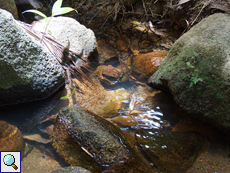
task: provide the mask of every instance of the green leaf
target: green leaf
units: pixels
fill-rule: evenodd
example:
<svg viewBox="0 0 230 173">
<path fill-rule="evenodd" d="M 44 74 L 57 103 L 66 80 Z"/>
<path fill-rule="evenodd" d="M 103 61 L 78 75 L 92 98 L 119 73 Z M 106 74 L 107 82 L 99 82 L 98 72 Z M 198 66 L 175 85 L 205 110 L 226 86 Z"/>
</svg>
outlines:
<svg viewBox="0 0 230 173">
<path fill-rule="evenodd" d="M 192 87 L 194 83 L 192 82 L 191 81 L 189 87 Z"/>
<path fill-rule="evenodd" d="M 193 52 L 194 57 L 195 56 L 198 56 L 200 54 L 196 52 Z"/>
<path fill-rule="evenodd" d="M 52 36 L 52 33 L 49 29 L 48 31 Z"/>
<path fill-rule="evenodd" d="M 135 25 L 142 26 L 142 24 L 136 21 L 132 21 L 131 23 Z"/>
<path fill-rule="evenodd" d="M 191 65 L 190 62 L 186 62 L 187 66 L 191 67 L 189 68 L 193 68 L 195 67 Z"/>
<path fill-rule="evenodd" d="M 52 11 L 52 16 L 54 16 L 56 12 L 57 11 L 61 8 L 62 2 L 62 0 L 58 0 L 53 4 Z"/>
<path fill-rule="evenodd" d="M 59 99 L 62 100 L 68 99 L 68 96 L 64 96 Z"/>
<path fill-rule="evenodd" d="M 46 17 L 43 22 L 46 24 L 50 22 L 50 20 Z"/>
<path fill-rule="evenodd" d="M 37 10 L 29 9 L 31 10 L 27 10 L 21 13 L 30 12 L 35 13 L 47 19 L 48 19 L 46 15 L 43 13 Z"/>
<path fill-rule="evenodd" d="M 69 97 L 73 96 L 74 93 L 76 88 L 74 88 L 71 93 L 70 95 L 64 96 L 60 98 L 60 100 L 64 100 L 69 98 Z"/>
<path fill-rule="evenodd" d="M 52 16 L 54 16 L 68 13 L 75 10 L 76 12 L 78 11 L 70 7 L 62 7 L 64 8 L 60 8 L 54 12 L 53 12 Z"/>
<path fill-rule="evenodd" d="M 199 81 L 202 82 L 204 80 L 201 78 L 195 78 L 194 80 L 194 84 L 198 83 Z"/>
</svg>

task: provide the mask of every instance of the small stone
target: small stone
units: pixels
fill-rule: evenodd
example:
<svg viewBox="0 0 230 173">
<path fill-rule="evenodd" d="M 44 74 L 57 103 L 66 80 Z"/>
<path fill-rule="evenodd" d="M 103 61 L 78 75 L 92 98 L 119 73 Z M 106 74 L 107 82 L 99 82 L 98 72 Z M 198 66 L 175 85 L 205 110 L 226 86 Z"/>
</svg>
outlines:
<svg viewBox="0 0 230 173">
<path fill-rule="evenodd" d="M 129 47 L 128 48 L 128 44 L 127 41 L 123 40 L 125 39 L 119 38 L 116 43 L 117 47 L 117 48 L 119 51 L 123 51 L 127 52 Z"/>
<path fill-rule="evenodd" d="M 98 62 L 101 64 L 103 64 L 105 61 L 118 56 L 117 55 L 117 54 L 114 49 L 107 44 L 105 40 L 98 40 L 97 43 L 98 58 Z"/>
<path fill-rule="evenodd" d="M 110 65 L 106 66 L 105 65 L 101 65 L 100 67 L 99 65 L 95 71 L 96 76 L 97 75 L 100 80 L 106 84 L 111 85 L 115 85 L 115 83 L 106 78 L 108 77 L 112 77 L 116 80 L 119 80 L 120 76 L 121 78 L 123 74 L 120 69 L 114 67 Z"/>
<path fill-rule="evenodd" d="M 18 128 L 6 122 L 2 121 L 0 121 L 0 151 L 21 151 L 21 152 L 23 156 L 23 154 L 24 148 L 23 150 L 24 143 L 21 132 L 20 131 Z"/>
<path fill-rule="evenodd" d="M 148 78 L 149 77 L 156 72 L 161 63 L 167 55 L 168 53 L 168 51 L 164 50 L 156 50 L 154 51 L 149 53 L 143 54 L 138 54 L 133 56 L 132 59 L 133 60 L 132 67 L 132 71 L 136 72 L 136 73 L 140 74 L 144 77 Z"/>
</svg>

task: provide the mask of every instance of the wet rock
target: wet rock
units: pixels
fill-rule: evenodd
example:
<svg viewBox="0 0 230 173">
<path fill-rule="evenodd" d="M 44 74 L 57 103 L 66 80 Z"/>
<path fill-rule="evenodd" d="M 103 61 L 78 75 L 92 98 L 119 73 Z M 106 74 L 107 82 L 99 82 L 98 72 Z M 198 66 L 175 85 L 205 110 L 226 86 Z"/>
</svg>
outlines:
<svg viewBox="0 0 230 173">
<path fill-rule="evenodd" d="M 3 0 L 5 1 L 0 1 L 0 9 L 4 9 L 11 13 L 15 19 L 18 19 L 18 11 L 15 3 L 14 0 Z"/>
<path fill-rule="evenodd" d="M 125 106 L 124 101 L 128 99 L 129 97 L 129 93 L 124 89 L 122 88 L 114 91 L 108 91 L 106 94 L 106 101 L 104 105 L 102 105 L 101 109 L 97 109 L 97 110 L 93 112 L 96 112 L 94 113 L 103 117 L 113 117 L 118 115 L 119 110 L 123 109 Z"/>
<path fill-rule="evenodd" d="M 50 137 L 51 142 L 56 151 L 65 161 L 65 162 L 71 166 L 80 166 L 91 171 L 93 170 L 96 171 L 100 172 L 102 168 L 103 167 L 99 164 L 89 155 L 81 148 L 81 146 L 76 143 L 76 142 L 68 132 L 64 125 L 60 124 L 61 123 L 56 122 L 53 133 Z"/>
<path fill-rule="evenodd" d="M 178 39 L 172 47 L 168 55 L 162 63 L 157 71 L 149 80 L 150 85 L 157 89 L 160 89 L 169 92 L 173 95 L 174 99 L 183 109 L 192 114 L 192 116 L 204 122 L 208 123 L 225 131 L 226 132 L 230 133 L 230 99 L 228 96 L 230 93 L 229 83 L 230 79 L 229 75 L 230 69 L 229 63 L 230 63 L 229 50 L 230 39 L 228 39 L 230 16 L 226 14 L 219 13 L 210 16 L 196 25 L 188 32 Z"/>
<path fill-rule="evenodd" d="M 57 119 L 55 126 L 54 131 L 51 137 L 52 144 L 58 153 L 64 158 L 65 158 L 66 162 L 72 166 L 80 166 L 93 172 L 117 172 L 121 173 L 134 172 L 153 172 L 148 164 L 147 166 L 145 160 L 144 162 L 143 156 L 139 155 L 140 150 L 136 147 L 134 138 L 126 135 L 118 127 L 107 121 L 99 117 L 94 115 L 90 118 L 89 114 L 80 109 L 80 112 L 84 113 L 84 115 L 79 115 L 79 119 L 84 120 L 81 125 L 76 123 L 68 126 L 68 124 L 64 125 Z M 96 161 L 97 154 L 103 155 L 102 151 L 107 147 L 113 149 L 117 144 L 117 142 L 124 148 L 119 151 L 113 150 L 107 151 L 113 155 L 115 155 L 115 159 L 109 156 L 108 160 L 112 159 L 115 164 L 111 165 L 103 165 Z M 70 128 L 74 129 L 72 125 L 81 126 L 79 133 L 84 134 L 80 140 L 76 141 L 77 138 L 76 133 L 70 133 L 70 130 L 66 129 Z M 99 150 L 95 153 L 91 153 L 92 151 L 87 147 L 83 147 L 79 141 L 87 141 L 82 145 L 89 144 L 94 148 L 91 150 Z M 105 142 L 106 137 L 106 136 L 99 137 L 100 133 L 113 135 L 107 139 L 113 138 L 112 141 Z M 116 162 L 116 158 L 120 157 L 125 162 Z M 104 141 L 103 147 L 96 148 L 100 145 L 100 141 Z M 102 132 L 95 131 L 96 127 L 103 130 Z M 93 143 L 97 140 L 99 143 L 95 144 Z M 103 160 L 103 157 L 97 159 Z M 93 134 L 91 138 L 89 134 Z M 94 124 L 95 121 L 98 124 Z M 85 131 L 81 131 L 82 128 Z M 116 152 L 122 152 L 117 154 Z M 68 120 L 67 117 L 66 115 L 66 120 Z M 86 121 L 88 118 L 89 122 Z"/>
<path fill-rule="evenodd" d="M 105 127 L 101 122 L 96 119 L 97 117 L 93 116 L 86 112 L 82 109 L 75 105 L 75 106 L 65 108 L 59 112 L 55 126 L 54 131 L 56 131 L 58 126 L 64 126 L 67 130 L 69 134 L 73 139 L 71 140 L 76 140 L 76 145 L 79 144 L 84 151 L 94 159 L 98 163 L 102 165 L 113 165 L 128 160 L 129 156 L 129 152 L 127 148 L 122 144 L 118 138 Z M 51 140 L 55 148 L 59 147 L 56 143 L 57 138 L 55 133 L 51 136 Z M 68 162 L 68 158 L 64 158 L 67 160 Z M 55 132 L 58 133 L 60 132 Z"/>
<path fill-rule="evenodd" d="M 24 152 L 23 146 L 24 148 L 24 143 L 21 132 L 20 131 L 18 128 L 6 122 L 2 121 L 0 121 L 0 151 L 21 151 L 21 152 L 23 156 L 23 150 Z"/>
<path fill-rule="evenodd" d="M 98 60 L 98 61 L 101 65 L 102 64 L 107 60 L 109 60 L 109 59 L 117 57 L 117 54 L 115 50 L 107 44 L 105 40 L 98 40 L 97 43 Z"/>
<path fill-rule="evenodd" d="M 133 56 L 132 59 L 132 71 L 133 71 L 140 74 L 144 77 L 148 78 L 149 77 L 156 72 L 161 63 L 167 55 L 168 51 L 164 50 L 156 50 L 154 51 L 149 53 L 143 54 L 138 54 Z"/>
<path fill-rule="evenodd" d="M 114 67 L 110 65 L 106 66 L 105 65 L 101 65 L 100 67 L 99 65 L 95 71 L 95 73 L 102 82 L 109 85 L 114 85 L 116 84 L 108 79 L 107 78 L 107 77 L 111 77 L 115 79 L 115 80 L 119 80 L 119 78 L 121 78 L 123 74 L 120 69 Z"/>
<path fill-rule="evenodd" d="M 89 56 L 91 52 L 93 52 L 96 47 L 96 38 L 93 31 L 91 29 L 87 29 L 85 26 L 80 24 L 79 22 L 72 18 L 59 16 L 60 17 L 53 17 L 50 23 L 49 24 L 48 30 L 50 30 L 55 37 L 63 43 L 63 44 L 68 45 L 68 41 L 70 44 L 70 49 L 74 51 L 78 55 L 82 55 L 83 57 L 87 57 Z M 33 23 L 33 29 L 39 31 L 44 32 L 46 25 L 47 24 L 43 21 L 44 19 Z"/>
<path fill-rule="evenodd" d="M 75 172 L 80 173 L 91 173 L 91 171 L 89 171 L 81 167 L 75 166 L 71 166 L 73 167 L 67 167 L 61 168 L 50 173 L 77 173 Z"/>
<path fill-rule="evenodd" d="M 0 101 L 0 105 L 13 104 L 43 99 L 48 97 L 60 88 L 64 83 L 64 72 L 62 68 L 54 56 L 51 55 L 49 51 L 45 49 L 42 45 L 33 38 L 26 33 L 14 19 L 10 13 L 4 10 L 0 10 L 0 25 L 2 26 L 0 29 L 0 35 L 3 35 L 0 40 L 0 95 L 1 99 Z"/>
<path fill-rule="evenodd" d="M 116 41 L 117 48 L 119 51 L 123 51 L 127 52 L 129 48 L 128 44 L 127 39 L 122 38 L 118 38 L 117 43 Z"/>
<path fill-rule="evenodd" d="M 172 131 L 192 131 L 197 132 L 201 134 L 207 138 L 212 140 L 216 138 L 217 132 L 216 130 L 208 125 L 198 121 L 196 119 L 192 119 L 187 117 L 188 118 L 183 118 L 173 127 Z"/>
<path fill-rule="evenodd" d="M 79 86 L 79 88 L 81 92 L 76 92 L 74 98 L 79 106 L 101 117 L 114 117 L 118 115 L 119 110 L 124 109 L 125 105 L 124 102 L 129 99 L 129 95 L 128 91 L 123 88 L 118 89 L 114 91 L 112 90 L 109 91 L 105 90 L 98 80 L 93 80 L 93 83 L 92 83 L 88 81 L 83 81 L 86 83 L 84 84 L 76 80 L 73 80 L 75 85 Z"/>
<path fill-rule="evenodd" d="M 63 162 L 61 166 L 60 164 L 52 154 L 49 149 L 44 150 L 38 145 L 35 146 L 37 147 L 32 146 L 28 146 L 28 153 L 25 153 L 25 156 L 21 162 L 21 172 L 30 172 L 39 173 L 37 172 L 49 173 L 56 170 L 61 168 L 63 166 Z M 43 144 L 42 146 L 45 148 Z M 54 150 L 53 153 L 55 152 Z"/>
<path fill-rule="evenodd" d="M 136 131 L 136 138 L 139 146 L 150 159 L 154 163 L 164 172 L 172 173 L 175 172 L 186 172 L 187 169 L 191 167 L 197 158 L 208 146 L 207 142 L 203 136 L 197 133 L 193 132 L 176 132 L 157 130 L 150 130 L 140 129 Z"/>
</svg>

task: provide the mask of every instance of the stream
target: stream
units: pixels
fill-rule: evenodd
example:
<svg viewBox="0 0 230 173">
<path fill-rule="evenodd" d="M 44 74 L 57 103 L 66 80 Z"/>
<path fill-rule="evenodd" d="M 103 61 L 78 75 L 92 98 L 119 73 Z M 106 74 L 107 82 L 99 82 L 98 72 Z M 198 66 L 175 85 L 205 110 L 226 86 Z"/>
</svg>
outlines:
<svg viewBox="0 0 230 173">
<path fill-rule="evenodd" d="M 135 55 L 150 53 L 156 51 L 168 51 L 176 38 L 180 35 L 181 31 L 175 31 L 174 35 L 163 39 L 158 35 L 152 38 L 146 34 L 142 35 L 139 30 L 131 31 L 134 28 L 129 29 L 124 23 L 122 25 L 118 24 L 112 25 L 105 23 L 104 29 L 100 27 L 94 28 L 94 24 L 85 24 L 94 31 L 98 42 L 101 40 L 102 45 L 97 48 L 98 54 L 91 56 L 92 74 L 88 74 L 90 80 L 73 77 L 73 83 L 76 88 L 74 95 L 65 100 L 59 100 L 63 96 L 69 95 L 71 92 L 67 85 L 63 87 L 48 99 L 38 101 L 24 104 L 0 107 L 0 119 L 17 127 L 21 132 L 24 139 L 24 157 L 21 164 L 22 172 L 26 173 L 31 172 L 36 173 L 45 172 L 49 173 L 60 168 L 69 166 L 65 158 L 62 158 L 55 150 L 50 141 L 50 136 L 53 131 L 56 115 L 61 109 L 75 104 L 98 115 L 116 126 L 124 134 L 126 141 L 135 153 L 130 159 L 132 163 L 122 165 L 119 171 L 107 165 L 102 165 L 102 168 L 95 168 L 94 165 L 76 165 L 88 169 L 92 172 L 130 172 L 128 173 L 138 172 L 173 172 L 169 170 L 177 170 L 182 173 L 198 173 L 217 172 L 219 173 L 230 172 L 230 147 L 227 142 L 227 136 L 220 131 L 208 125 L 193 119 L 176 104 L 169 93 L 165 93 L 154 89 L 147 85 L 148 74 L 144 73 L 140 74 L 137 70 L 133 70 Z M 106 76 L 104 74 L 96 76 L 94 73 L 98 67 L 103 65 L 107 66 L 111 65 L 115 68 L 122 69 L 122 74 L 129 74 L 128 78 L 124 82 L 122 77 Z M 111 57 L 100 64 L 98 58 L 101 52 L 106 52 L 107 49 L 113 51 Z M 156 63 L 157 68 L 161 62 L 160 58 Z M 85 163 L 90 163 L 91 158 Z M 130 24 L 130 20 L 125 22 Z M 118 57 L 113 57 L 114 53 Z M 145 69 L 145 72 L 151 69 Z M 109 48 L 104 45 L 109 45 Z"/>
</svg>

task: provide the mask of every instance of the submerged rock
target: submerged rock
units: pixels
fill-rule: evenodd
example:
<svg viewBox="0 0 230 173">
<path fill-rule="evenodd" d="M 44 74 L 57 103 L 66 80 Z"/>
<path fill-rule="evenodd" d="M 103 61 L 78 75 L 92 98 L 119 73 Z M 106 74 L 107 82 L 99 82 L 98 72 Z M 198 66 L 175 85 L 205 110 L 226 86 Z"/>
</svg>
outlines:
<svg viewBox="0 0 230 173">
<path fill-rule="evenodd" d="M 208 143 L 203 136 L 197 133 L 193 132 L 176 132 L 157 130 L 151 130 L 139 129 L 136 133 L 136 138 L 139 146 L 147 155 L 151 160 L 154 163 L 164 172 L 172 173 L 177 172 L 186 172 L 187 169 L 191 167 L 200 154 L 208 147 Z"/>
<path fill-rule="evenodd" d="M 130 92 L 130 99 L 125 102 L 127 106 L 126 107 L 125 109 L 119 110 L 119 116 L 117 116 L 111 119 L 111 120 L 122 128 L 125 129 L 135 129 L 139 128 L 158 129 L 163 128 L 162 120 L 163 114 L 161 110 L 160 111 L 160 107 L 156 106 L 155 99 L 155 95 L 156 95 L 161 92 L 160 91 L 152 90 L 149 86 L 149 88 L 141 86 L 136 86 L 138 87 L 133 87 Z"/>
<path fill-rule="evenodd" d="M 117 54 L 115 50 L 107 44 L 105 40 L 98 40 L 97 43 L 98 58 L 98 62 L 101 64 L 104 64 L 104 62 L 113 58 L 117 57 Z"/>
<path fill-rule="evenodd" d="M 218 13 L 220 14 L 214 14 L 203 20 L 178 39 L 172 47 L 164 61 L 162 63 L 157 71 L 149 80 L 150 85 L 157 89 L 159 89 L 167 92 L 171 92 L 176 102 L 180 106 L 194 117 L 230 133 L 230 87 L 229 89 L 230 81 L 230 46 L 229 48 L 230 40 L 229 33 L 230 35 L 230 16 L 227 14 Z"/>
<path fill-rule="evenodd" d="M 69 146 L 63 146 L 64 139 L 68 139 L 68 141 L 76 146 L 77 145 L 85 152 L 91 157 L 91 165 L 96 161 L 95 165 L 99 164 L 97 167 L 108 165 L 112 165 L 124 162 L 129 159 L 130 154 L 126 146 L 121 143 L 120 138 L 114 134 L 108 129 L 99 121 L 93 116 L 86 112 L 82 109 L 75 105 L 76 106 L 68 107 L 60 111 L 57 117 L 56 124 L 55 122 L 54 132 L 51 137 L 51 140 L 58 153 L 71 165 L 78 165 L 78 159 L 82 160 L 83 157 L 79 158 L 79 152 L 72 152 L 68 153 L 63 151 L 68 149 Z M 61 132 L 66 130 L 69 133 L 64 135 L 66 136 L 61 136 Z M 64 149 L 63 147 L 68 147 Z"/>
<path fill-rule="evenodd" d="M 144 77 L 149 77 L 154 73 L 156 72 L 161 63 L 167 55 L 168 51 L 164 50 L 156 50 L 154 51 L 149 53 L 143 54 L 138 54 L 133 56 L 132 59 L 132 71 L 136 72 L 136 73 L 140 74 Z"/>
<path fill-rule="evenodd" d="M 102 66 L 98 66 L 94 73 L 95 73 L 102 82 L 109 85 L 115 85 L 115 83 L 109 80 L 108 77 L 112 77 L 113 78 L 117 81 L 118 80 L 122 77 L 123 74 L 121 70 L 110 65 L 106 66 L 104 65 L 100 65 Z"/>
<path fill-rule="evenodd" d="M 0 105 L 14 104 L 19 103 L 37 100 L 44 99 L 48 97 L 64 85 L 64 72 L 62 68 L 54 56 L 51 55 L 49 51 L 45 49 L 42 45 L 33 38 L 26 33 L 17 22 L 13 19 L 12 15 L 8 12 L 0 9 L 0 34 L 1 36 L 0 41 Z"/>
<path fill-rule="evenodd" d="M 75 96 L 74 98 L 79 106 L 90 112 L 91 112 L 103 118 L 114 117 L 118 115 L 119 110 L 124 109 L 126 105 L 123 103 L 129 99 L 129 95 L 128 91 L 123 88 L 118 89 L 114 91 L 114 90 L 107 91 L 99 82 L 97 78 L 92 78 L 90 79 L 94 82 L 93 83 L 86 80 L 85 79 L 84 84 L 78 81 L 73 79 L 73 83 L 78 86 L 81 92 L 75 92 Z"/>
<path fill-rule="evenodd" d="M 18 128 L 6 122 L 2 121 L 0 121 L 0 151 L 21 151 L 23 156 L 24 147 L 24 143 L 21 132 L 20 131 Z"/>
</svg>

